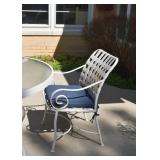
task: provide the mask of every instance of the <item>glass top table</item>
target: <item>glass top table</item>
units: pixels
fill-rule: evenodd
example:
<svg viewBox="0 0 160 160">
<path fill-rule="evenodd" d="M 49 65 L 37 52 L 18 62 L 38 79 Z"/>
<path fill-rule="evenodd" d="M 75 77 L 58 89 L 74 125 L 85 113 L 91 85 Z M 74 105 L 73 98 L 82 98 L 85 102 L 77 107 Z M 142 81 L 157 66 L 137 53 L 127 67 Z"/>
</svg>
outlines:
<svg viewBox="0 0 160 160">
<path fill-rule="evenodd" d="M 53 68 L 48 64 L 42 61 L 35 59 L 31 58 L 27 58 L 23 57 L 22 60 L 22 98 L 24 98 L 44 89 L 47 86 L 53 82 Z"/>
</svg>

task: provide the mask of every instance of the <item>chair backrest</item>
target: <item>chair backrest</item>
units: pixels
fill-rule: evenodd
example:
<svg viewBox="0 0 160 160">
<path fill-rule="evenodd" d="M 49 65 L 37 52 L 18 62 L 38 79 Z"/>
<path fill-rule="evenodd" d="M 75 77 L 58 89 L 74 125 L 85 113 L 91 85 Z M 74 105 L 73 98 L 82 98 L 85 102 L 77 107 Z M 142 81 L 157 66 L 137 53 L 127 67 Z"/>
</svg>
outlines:
<svg viewBox="0 0 160 160">
<path fill-rule="evenodd" d="M 92 98 L 95 99 L 95 108 L 96 110 L 99 94 L 103 85 L 109 74 L 114 68 L 118 62 L 118 58 L 108 53 L 101 49 L 96 49 L 98 50 L 94 51 L 92 55 L 90 56 L 82 70 L 79 81 L 80 85 L 81 85 L 84 87 L 96 82 L 103 80 L 102 83 L 98 84 L 97 85 L 92 87 L 89 89 L 88 90 L 89 93 Z"/>
</svg>

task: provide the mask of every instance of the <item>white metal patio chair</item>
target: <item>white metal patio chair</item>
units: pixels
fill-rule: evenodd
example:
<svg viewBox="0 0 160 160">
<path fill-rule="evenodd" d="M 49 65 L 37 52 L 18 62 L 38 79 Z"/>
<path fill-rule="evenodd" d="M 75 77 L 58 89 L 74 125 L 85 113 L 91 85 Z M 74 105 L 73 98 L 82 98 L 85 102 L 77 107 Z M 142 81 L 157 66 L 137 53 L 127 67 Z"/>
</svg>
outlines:
<svg viewBox="0 0 160 160">
<path fill-rule="evenodd" d="M 110 73 L 114 68 L 118 62 L 118 58 L 106 52 L 101 49 L 99 49 L 95 51 L 94 52 L 87 61 L 86 64 L 67 72 L 63 72 L 63 74 L 67 74 L 73 72 L 77 70 L 82 69 L 82 70 L 79 81 L 79 85 L 50 85 L 46 87 L 43 93 L 45 102 L 46 103 L 45 108 L 45 113 L 46 115 L 48 109 L 54 111 L 55 111 L 54 126 L 54 138 L 52 147 L 51 152 L 55 152 L 55 146 L 57 138 L 57 121 L 58 113 L 60 112 L 75 113 L 73 112 L 80 113 L 88 113 L 92 112 L 94 115 L 92 118 L 94 119 L 97 127 L 97 132 L 96 132 L 99 136 L 99 138 L 101 146 L 104 146 L 102 139 L 101 133 L 97 117 L 98 107 L 98 98 L 102 87 L 106 79 Z M 44 118 L 42 123 L 44 123 L 45 119 L 45 115 L 44 114 Z M 71 128 L 66 132 L 68 133 L 71 129 Z"/>
</svg>

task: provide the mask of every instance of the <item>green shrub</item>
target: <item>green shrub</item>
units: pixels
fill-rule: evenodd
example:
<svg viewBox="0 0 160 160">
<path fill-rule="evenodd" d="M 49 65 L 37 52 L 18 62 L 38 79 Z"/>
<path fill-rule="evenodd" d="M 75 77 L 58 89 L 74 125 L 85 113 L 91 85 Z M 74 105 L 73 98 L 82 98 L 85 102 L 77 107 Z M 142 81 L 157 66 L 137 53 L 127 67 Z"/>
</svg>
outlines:
<svg viewBox="0 0 160 160">
<path fill-rule="evenodd" d="M 99 17 L 94 19 L 92 23 L 88 26 L 84 27 L 84 37 L 88 40 L 90 47 L 91 52 L 97 49 L 97 48 L 101 48 L 110 53 L 118 57 L 119 58 L 119 62 L 116 68 L 117 73 L 128 79 L 129 78 L 136 79 L 136 27 L 135 18 L 132 18 L 128 21 L 126 18 L 122 17 L 109 17 L 105 16 L 103 17 Z"/>
<path fill-rule="evenodd" d="M 67 71 L 73 69 L 82 65 L 85 64 L 86 61 L 88 57 L 78 57 L 70 56 L 61 54 L 55 58 L 52 57 L 48 55 L 44 55 L 34 56 L 33 57 L 41 60 L 45 62 L 46 62 L 51 65 L 54 69 L 55 70 Z"/>
<path fill-rule="evenodd" d="M 106 81 L 107 84 L 110 85 L 115 86 L 120 88 L 129 89 L 134 89 L 135 91 L 136 87 L 136 81 L 130 78 L 128 79 L 124 78 L 121 76 L 115 73 L 111 73 Z"/>
<path fill-rule="evenodd" d="M 46 62 L 52 66 L 54 70 L 68 71 L 84 64 L 85 64 L 88 57 L 79 57 L 67 56 L 62 54 L 56 57 L 58 58 L 54 59 L 53 57 L 46 55 L 34 56 L 34 58 L 36 58 Z M 120 88 L 133 89 L 137 88 L 136 87 L 136 84 L 134 80 L 130 79 L 123 78 L 123 77 L 118 74 L 114 72 L 110 74 L 106 82 L 109 85 L 116 86 Z"/>
</svg>

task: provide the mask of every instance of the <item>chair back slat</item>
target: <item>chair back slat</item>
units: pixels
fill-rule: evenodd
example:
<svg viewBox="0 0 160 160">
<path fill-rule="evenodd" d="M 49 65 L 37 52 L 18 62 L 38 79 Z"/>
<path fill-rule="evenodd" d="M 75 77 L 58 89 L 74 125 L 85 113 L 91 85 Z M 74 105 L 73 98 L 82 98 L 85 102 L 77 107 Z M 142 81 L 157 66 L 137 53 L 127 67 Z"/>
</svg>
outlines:
<svg viewBox="0 0 160 160">
<path fill-rule="evenodd" d="M 94 52 L 89 58 L 86 63 L 86 64 L 83 68 L 80 76 L 79 83 L 83 86 L 87 86 L 93 83 L 98 81 L 103 80 L 105 81 L 109 74 L 111 72 L 118 62 L 118 58 L 106 52 L 101 49 L 99 49 L 95 51 Z M 94 98 L 98 97 L 100 91 L 103 84 L 99 84 L 89 89 L 88 90 L 91 96 Z"/>
</svg>

